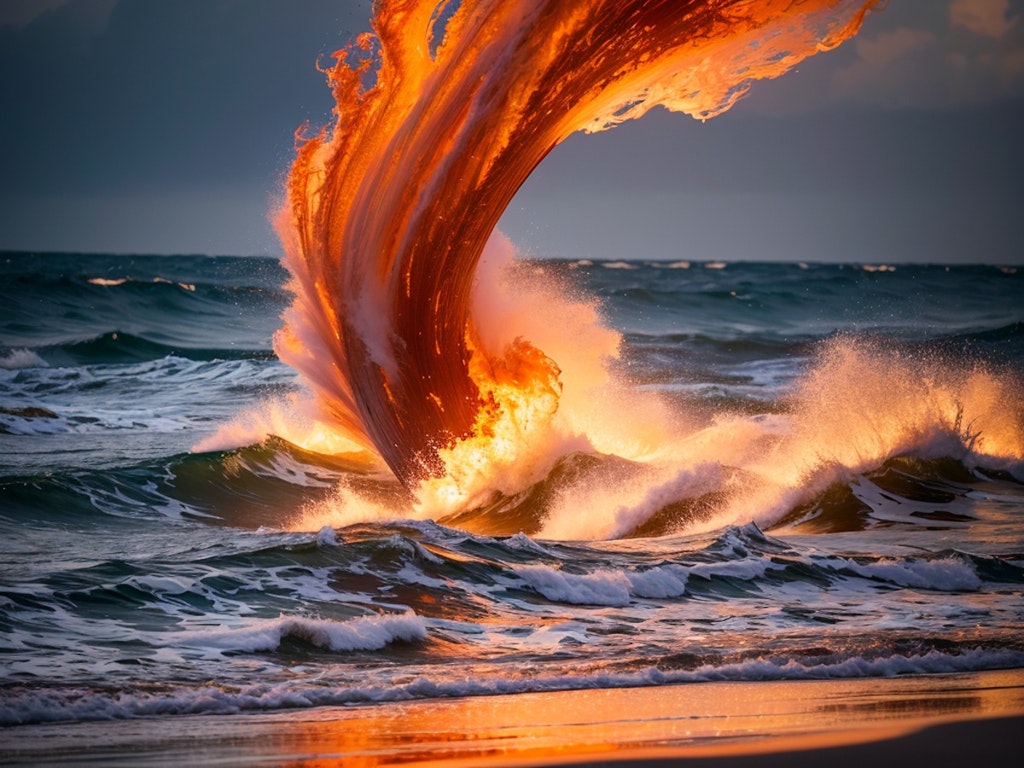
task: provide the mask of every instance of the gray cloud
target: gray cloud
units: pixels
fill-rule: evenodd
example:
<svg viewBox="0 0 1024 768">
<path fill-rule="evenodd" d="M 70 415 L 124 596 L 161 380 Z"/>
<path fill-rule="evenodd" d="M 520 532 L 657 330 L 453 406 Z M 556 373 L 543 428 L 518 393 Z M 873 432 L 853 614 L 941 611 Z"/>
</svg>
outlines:
<svg viewBox="0 0 1024 768">
<path fill-rule="evenodd" d="M 837 50 L 814 57 L 777 81 L 759 83 L 732 111 L 703 125 L 683 116 L 657 113 L 604 134 L 572 137 L 535 171 L 502 223 L 511 235 L 540 254 L 608 258 L 649 255 L 673 258 L 861 258 L 873 252 L 912 260 L 1020 259 L 1024 246 L 1018 210 L 1024 195 L 1024 21 L 1024 0 L 891 0 L 886 10 L 870 15 L 860 36 Z M 326 123 L 332 106 L 330 92 L 314 65 L 368 26 L 370 0 L 28 0 L 0 3 L 0 234 L 0 248 L 182 252 L 275 252 L 266 215 L 293 155 L 293 132 L 303 122 Z"/>
<path fill-rule="evenodd" d="M 605 134 L 573 136 L 540 166 L 511 205 L 501 225 L 513 239 L 536 254 L 573 258 L 766 259 L 1017 263 L 1024 252 L 1024 227 L 1018 214 L 1024 193 L 1024 104 L 1004 103 L 970 110 L 838 110 L 794 118 L 744 113 L 738 108 L 704 124 L 660 110 Z"/>
<path fill-rule="evenodd" d="M 0 26 L 8 26 L 23 27 L 48 11 L 67 4 L 70 0 L 6 0 L 0 7 Z"/>
<path fill-rule="evenodd" d="M 961 27 L 977 34 L 996 40 L 1000 40 L 1008 36 L 1020 20 L 1016 15 L 1011 16 L 1011 5 L 1009 0 L 952 0 L 950 7 L 950 18 L 953 28 Z"/>
<path fill-rule="evenodd" d="M 30 193 L 123 192 L 227 182 L 269 183 L 288 165 L 295 129 L 305 120 L 327 122 L 332 104 L 329 92 L 316 68 L 317 57 L 327 55 L 365 25 L 367 7 L 322 0 L 294 4 L 271 0 L 73 0 L 42 14 L 24 28 L 0 27 L 0 102 L 5 105 L 5 118 L 0 125 L 0 160 L 6 172 L 0 180 L 0 191 Z M 96 26 L 100 5 L 108 6 L 101 29 Z"/>
<path fill-rule="evenodd" d="M 856 105 L 892 109 L 975 106 L 1008 99 L 1024 99 L 1024 24 L 1018 23 L 1024 12 L 1024 0 L 953 0 L 944 3 L 933 0 L 892 0 L 883 10 L 869 15 L 859 36 L 833 52 L 817 56 L 801 65 L 800 71 L 770 83 L 759 84 L 744 106 L 747 111 L 776 115 L 797 114 Z"/>
<path fill-rule="evenodd" d="M 68 0 L 4 5 L 0 28 L 0 98 L 5 114 L 0 123 L 0 248 L 155 250 L 273 251 L 273 238 L 266 220 L 267 208 L 293 156 L 294 132 L 305 120 L 317 125 L 329 122 L 333 101 L 317 63 L 368 26 L 369 1 L 308 0 L 298 3 L 267 0 Z"/>
</svg>

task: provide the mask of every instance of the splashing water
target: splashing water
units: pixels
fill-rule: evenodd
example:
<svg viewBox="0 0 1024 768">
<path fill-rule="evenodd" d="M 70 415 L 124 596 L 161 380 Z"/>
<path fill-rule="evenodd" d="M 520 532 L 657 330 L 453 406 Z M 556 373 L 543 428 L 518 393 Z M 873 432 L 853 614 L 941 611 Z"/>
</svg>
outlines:
<svg viewBox="0 0 1024 768">
<path fill-rule="evenodd" d="M 667 451 L 629 479 L 613 473 L 601 482 L 590 476 L 584 485 L 564 488 L 544 525 L 543 534 L 551 538 L 615 538 L 630 534 L 660 515 L 674 517 L 663 529 L 698 531 L 754 521 L 769 526 L 834 485 L 854 482 L 857 475 L 875 469 L 894 456 L 911 455 L 925 459 L 951 457 L 969 466 L 982 461 L 987 467 L 1006 467 L 1020 475 L 1024 446 L 1024 387 L 1018 375 L 977 365 L 952 362 L 935 353 L 914 354 L 865 339 L 838 337 L 820 346 L 812 366 L 791 392 L 786 412 L 758 417 L 721 413 L 709 427 L 681 434 L 666 444 Z M 589 510 L 583 520 L 577 512 L 580 508 Z M 680 500 L 692 500 L 681 508 Z"/>
<path fill-rule="evenodd" d="M 544 480 L 567 455 L 614 456 L 594 471 L 572 466 L 531 527 L 550 537 L 617 537 L 636 530 L 661 513 L 711 526 L 751 519 L 774 519 L 841 477 L 923 444 L 937 431 L 984 430 L 987 452 L 1017 462 L 1023 454 L 1018 429 L 985 425 L 984 398 L 998 390 L 1003 403 L 1020 403 L 1019 385 L 990 374 L 888 360 L 885 353 L 852 341 L 835 341 L 794 394 L 791 413 L 758 419 L 726 415 L 705 426 L 614 379 L 607 364 L 617 355 L 620 335 L 601 326 L 595 305 L 515 263 L 514 248 L 494 227 L 517 189 L 550 150 L 575 131 L 600 132 L 660 105 L 704 120 L 729 108 L 756 79 L 777 77 L 811 54 L 833 47 L 854 34 L 874 2 L 815 0 L 791 3 L 716 1 L 484 0 L 457 4 L 395 0 L 378 3 L 373 28 L 341 52 L 328 74 L 337 103 L 335 125 L 300 142 L 278 223 L 295 298 L 274 341 L 279 357 L 300 371 L 315 396 L 317 416 L 329 431 L 381 458 L 413 497 L 393 514 L 442 519 L 520 495 Z M 346 503 L 364 507 L 344 521 L 383 514 L 375 502 L 356 503 L 345 489 Z M 864 369 L 883 372 L 864 387 Z M 681 510 L 680 499 L 702 500 Z M 892 394 L 910 409 L 893 406 Z"/>
<path fill-rule="evenodd" d="M 496 1 L 461 3 L 441 30 L 439 18 L 446 5 L 433 2 L 383 2 L 377 6 L 373 34 L 362 34 L 352 49 L 340 52 L 329 76 L 338 105 L 333 129 L 303 143 L 293 166 L 280 226 L 297 297 L 276 344 L 280 355 L 308 377 L 324 409 L 339 427 L 378 452 L 406 485 L 446 472 L 439 453 L 520 408 L 497 401 L 511 389 L 537 389 L 553 410 L 559 367 L 526 339 L 497 352 L 485 348 L 470 308 L 475 267 L 501 213 L 529 173 L 554 146 L 577 130 L 598 131 L 643 114 L 656 105 L 706 118 L 729 108 L 753 78 L 777 76 L 811 53 L 832 46 L 854 33 L 870 3 L 812 1 L 778 9 L 774 3 L 724 2 L 548 2 Z"/>
<path fill-rule="evenodd" d="M 1024 464 L 1024 306 L 1024 275 L 986 266 L 911 266 L 873 272 L 848 264 L 668 264 L 635 260 L 613 264 L 516 260 L 510 243 L 495 235 L 482 253 L 469 301 L 476 349 L 488 351 L 486 428 L 436 452 L 447 471 L 406 488 L 375 453 L 357 452 L 336 426 L 295 416 L 307 395 L 268 347 L 280 313 L 290 303 L 280 265 L 266 259 L 9 254 L 0 265 L 0 320 L 12 369 L 0 370 L 1 648 L 0 718 L 8 744 L 34 743 L 57 755 L 47 734 L 80 732 L 60 722 L 144 717 L 163 733 L 181 715 L 270 711 L 292 723 L 296 708 L 334 705 L 402 717 L 389 702 L 726 680 L 756 688 L 771 680 L 880 677 L 914 680 L 934 698 L 937 673 L 955 673 L 972 708 L 951 713 L 992 715 L 968 690 L 1019 691 L 1024 665 Z M 232 449 L 186 454 L 188 445 L 260 398 L 263 412 L 209 439 Z M 550 390 L 519 388 L 516 376 L 544 383 L 546 359 L 558 361 L 560 394 L 554 414 Z M 506 347 L 542 368 L 535 380 L 517 371 Z M 546 355 L 535 360 L 515 342 L 521 336 Z M 994 668 L 1007 671 L 997 684 L 973 676 Z M 115 726 L 97 726 L 106 752 Z M 601 327 L 590 296 L 618 333 Z"/>
</svg>

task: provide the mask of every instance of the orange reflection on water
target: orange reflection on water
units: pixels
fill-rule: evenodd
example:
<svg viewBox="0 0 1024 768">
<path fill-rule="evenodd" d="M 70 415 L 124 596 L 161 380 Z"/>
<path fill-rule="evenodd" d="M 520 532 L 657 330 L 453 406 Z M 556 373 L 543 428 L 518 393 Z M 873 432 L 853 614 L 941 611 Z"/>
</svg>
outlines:
<svg viewBox="0 0 1024 768">
<path fill-rule="evenodd" d="M 540 764 L 632 757 L 736 755 L 846 745 L 898 736 L 937 722 L 1024 714 L 1024 672 L 1015 670 L 965 675 L 868 680 L 688 684 L 639 689 L 610 689 L 485 697 L 314 711 L 281 735 L 282 745 L 295 751 L 294 765 L 315 766 L 353 765 L 372 766 L 407 763 Z"/>
</svg>

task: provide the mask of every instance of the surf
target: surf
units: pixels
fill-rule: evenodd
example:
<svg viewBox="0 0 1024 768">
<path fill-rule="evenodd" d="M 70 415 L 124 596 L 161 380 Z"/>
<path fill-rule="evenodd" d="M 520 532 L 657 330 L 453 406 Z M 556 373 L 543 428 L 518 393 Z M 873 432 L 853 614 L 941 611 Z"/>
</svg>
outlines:
<svg viewBox="0 0 1024 768">
<path fill-rule="evenodd" d="M 522 259 L 495 226 L 517 189 L 549 152 L 574 131 L 604 131 L 659 106 L 706 120 L 732 107 L 754 80 L 779 76 L 806 57 L 837 45 L 857 32 L 872 2 L 803 2 L 781 10 L 768 3 L 595 3 L 469 2 L 450 7 L 430 2 L 383 2 L 376 6 L 372 30 L 338 53 L 326 73 L 336 100 L 335 123 L 314 135 L 301 133 L 277 222 L 293 299 L 273 340 L 277 356 L 298 371 L 313 398 L 290 404 L 296 420 L 274 405 L 242 430 L 247 435 L 274 434 L 305 449 L 358 455 L 386 466 L 406 493 L 369 494 L 341 486 L 332 506 L 313 505 L 301 524 L 409 518 L 436 520 L 488 533 L 528 531 L 550 538 L 615 538 L 756 522 L 768 526 L 838 486 L 903 454 L 929 458 L 942 451 L 967 465 L 1020 469 L 1022 386 L 1012 371 L 894 348 L 849 336 L 818 345 L 788 397 L 754 414 L 726 407 L 710 413 L 693 412 L 638 388 L 619 363 L 624 337 L 603 319 L 600 304 L 562 276 Z M 198 445 L 199 450 L 223 449 L 233 441 L 225 432 Z"/>
</svg>

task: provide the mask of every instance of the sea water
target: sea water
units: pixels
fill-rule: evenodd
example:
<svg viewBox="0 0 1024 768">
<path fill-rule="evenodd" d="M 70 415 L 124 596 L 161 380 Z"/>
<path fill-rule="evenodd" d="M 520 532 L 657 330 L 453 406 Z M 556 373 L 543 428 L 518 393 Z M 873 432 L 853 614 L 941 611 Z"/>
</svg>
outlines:
<svg viewBox="0 0 1024 768">
<path fill-rule="evenodd" d="M 516 692 L 654 685 L 700 680 L 768 680 L 921 674 L 1024 667 L 1024 480 L 1021 384 L 1024 362 L 1024 270 L 992 266 L 528 261 L 519 268 L 551 276 L 566 290 L 597 299 L 599 315 L 623 340 L 609 366 L 627 395 L 607 407 L 625 423 L 652 397 L 676 424 L 671 449 L 628 459 L 582 445 L 552 460 L 529 487 L 499 490 L 472 508 L 438 508 L 411 497 L 380 462 L 295 439 L 303 383 L 274 355 L 271 338 L 290 299 L 281 267 L 271 259 L 6 253 L 0 261 L 0 724 L 250 711 Z"/>
</svg>

